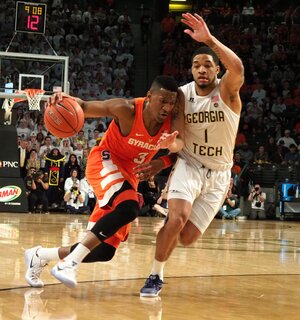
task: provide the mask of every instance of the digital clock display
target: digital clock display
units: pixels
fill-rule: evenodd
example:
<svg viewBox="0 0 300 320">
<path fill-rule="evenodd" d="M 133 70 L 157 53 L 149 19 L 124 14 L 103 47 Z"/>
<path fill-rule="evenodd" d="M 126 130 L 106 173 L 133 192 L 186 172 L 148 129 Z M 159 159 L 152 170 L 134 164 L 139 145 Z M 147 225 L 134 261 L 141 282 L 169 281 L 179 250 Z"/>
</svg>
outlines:
<svg viewBox="0 0 300 320">
<path fill-rule="evenodd" d="M 45 32 L 46 13 L 47 5 L 45 4 L 25 2 L 18 1 L 16 5 L 16 10 L 15 31 L 20 32 L 35 33 L 44 34 Z"/>
</svg>

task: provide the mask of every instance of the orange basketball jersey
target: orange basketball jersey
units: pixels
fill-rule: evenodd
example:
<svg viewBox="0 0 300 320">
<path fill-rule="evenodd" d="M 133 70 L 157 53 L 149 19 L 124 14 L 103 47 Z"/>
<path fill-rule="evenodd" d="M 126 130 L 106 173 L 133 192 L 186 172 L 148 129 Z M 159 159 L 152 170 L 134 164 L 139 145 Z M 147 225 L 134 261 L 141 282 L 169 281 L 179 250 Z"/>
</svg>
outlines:
<svg viewBox="0 0 300 320">
<path fill-rule="evenodd" d="M 165 132 L 169 133 L 171 126 L 171 116 L 169 115 L 159 131 L 155 136 L 150 136 L 144 125 L 143 116 L 143 111 L 145 98 L 135 98 L 135 117 L 132 129 L 128 136 L 123 136 L 117 124 L 113 120 L 101 141 L 100 145 L 93 148 L 89 156 L 86 172 L 87 179 L 93 188 L 98 200 L 98 204 L 100 208 L 105 206 L 116 191 L 120 189 L 126 179 L 136 191 L 139 181 L 133 172 L 133 168 L 140 164 L 150 161 L 157 152 L 155 147 L 162 133 Z"/>
</svg>

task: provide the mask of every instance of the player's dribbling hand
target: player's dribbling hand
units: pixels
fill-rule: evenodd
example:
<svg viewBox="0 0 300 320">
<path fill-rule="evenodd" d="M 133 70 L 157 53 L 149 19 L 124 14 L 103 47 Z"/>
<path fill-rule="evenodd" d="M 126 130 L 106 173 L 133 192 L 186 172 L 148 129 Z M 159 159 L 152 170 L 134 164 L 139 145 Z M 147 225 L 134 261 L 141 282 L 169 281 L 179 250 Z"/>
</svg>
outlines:
<svg viewBox="0 0 300 320">
<path fill-rule="evenodd" d="M 47 105 L 57 104 L 55 103 L 59 102 L 63 100 L 63 97 L 71 97 L 71 96 L 63 92 L 59 92 L 55 93 L 49 97 L 47 101 Z"/>
<path fill-rule="evenodd" d="M 166 149 L 170 147 L 175 141 L 176 138 L 179 133 L 178 131 L 174 131 L 174 132 L 170 134 L 166 133 L 163 133 L 159 139 L 156 145 L 156 149 Z"/>
<path fill-rule="evenodd" d="M 191 28 L 193 30 L 187 29 L 183 31 L 196 41 L 205 43 L 210 40 L 211 40 L 212 36 L 204 20 L 200 15 L 196 14 L 184 13 L 182 16 L 181 22 L 185 24 Z"/>
</svg>

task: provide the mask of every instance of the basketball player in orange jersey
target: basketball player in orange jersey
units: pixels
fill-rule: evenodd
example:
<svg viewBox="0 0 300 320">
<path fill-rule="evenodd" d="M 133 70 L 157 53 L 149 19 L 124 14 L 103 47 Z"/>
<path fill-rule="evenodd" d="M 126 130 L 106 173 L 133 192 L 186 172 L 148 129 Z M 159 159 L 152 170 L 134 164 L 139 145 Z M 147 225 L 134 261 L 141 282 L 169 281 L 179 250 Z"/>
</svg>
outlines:
<svg viewBox="0 0 300 320">
<path fill-rule="evenodd" d="M 121 99 L 112 99 L 104 101 L 92 101 L 88 102 L 77 99 L 84 112 L 85 117 L 91 118 L 108 116 L 114 119 L 105 134 L 99 146 L 94 147 L 89 156 L 86 172 L 86 176 L 97 197 L 97 204 L 89 220 L 88 230 L 83 240 L 79 243 L 67 248 L 43 248 L 39 246 L 26 250 L 25 259 L 27 270 L 25 278 L 29 285 L 36 287 L 44 286 L 39 274 L 49 261 L 63 259 L 51 271 L 54 276 L 68 287 L 73 287 L 77 285 L 76 275 L 79 264 L 83 262 L 108 261 L 112 259 L 119 244 L 127 239 L 130 228 L 130 223 L 137 217 L 139 210 L 137 191 L 139 180 L 144 180 L 171 164 L 169 157 L 165 156 L 151 161 L 159 148 L 167 148 L 172 152 L 176 152 L 182 148 L 183 140 L 180 133 L 183 113 L 175 105 L 182 105 L 183 95 L 178 89 L 176 82 L 173 78 L 166 76 L 158 76 L 154 81 L 146 97 L 131 100 Z M 49 104 L 62 100 L 62 94 L 56 94 L 50 98 Z"/>
<path fill-rule="evenodd" d="M 179 241 L 182 245 L 187 246 L 195 242 L 206 230 L 223 203 L 229 187 L 234 147 L 242 106 L 239 92 L 244 80 L 244 70 L 242 62 L 236 54 L 213 36 L 210 32 L 204 20 L 198 14 L 183 14 L 182 22 L 191 28 L 183 31 L 198 42 L 206 44 L 196 50 L 192 57 L 192 73 L 194 80 L 180 87 L 185 97 L 185 106 L 184 147 L 178 154 L 178 158 L 169 180 L 168 197 L 168 221 L 157 234 L 155 257 L 150 275 L 139 292 L 141 297 L 156 297 L 161 291 L 163 284 L 163 272 L 166 262 Z M 220 70 L 219 59 L 227 70 L 220 80 L 217 76 Z"/>
</svg>

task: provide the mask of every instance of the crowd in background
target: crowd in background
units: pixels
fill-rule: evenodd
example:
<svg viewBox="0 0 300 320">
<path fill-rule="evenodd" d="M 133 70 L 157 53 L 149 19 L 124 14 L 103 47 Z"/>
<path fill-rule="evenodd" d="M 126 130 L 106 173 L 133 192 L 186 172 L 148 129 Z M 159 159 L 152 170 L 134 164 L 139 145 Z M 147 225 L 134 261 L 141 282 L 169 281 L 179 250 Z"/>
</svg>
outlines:
<svg viewBox="0 0 300 320">
<path fill-rule="evenodd" d="M 243 108 L 234 156 L 233 174 L 238 176 L 248 163 L 287 165 L 299 166 L 300 156 L 300 6 L 279 3 L 278 7 L 248 2 L 233 4 L 220 0 L 206 2 L 194 9 L 203 16 L 215 36 L 236 52 L 245 65 L 245 83 L 241 90 Z M 108 99 L 114 97 L 131 97 L 134 72 L 134 38 L 131 28 L 131 17 L 125 12 L 119 13 L 105 2 L 103 6 L 95 8 L 57 0 L 52 2 L 48 17 L 46 37 L 58 54 L 70 56 L 70 93 L 85 99 Z M 47 156 L 53 149 L 57 149 L 60 156 L 64 159 L 61 171 L 61 178 L 64 182 L 70 175 L 70 160 L 72 166 L 77 165 L 78 180 L 84 178 L 84 167 L 89 151 L 103 135 L 111 119 L 87 119 L 82 131 L 74 138 L 59 140 L 49 134 L 43 124 L 43 113 L 30 113 L 20 106 L 18 110 L 17 129 L 20 148 L 25 148 L 28 153 L 25 169 L 35 168 L 47 172 Z M 172 75 L 181 86 L 192 79 L 190 70 L 192 53 L 199 46 L 183 33 L 183 27 L 176 15 L 170 13 L 161 20 L 162 41 L 161 46 L 161 58 L 162 74 Z M 40 53 L 46 49 L 44 44 L 35 42 L 34 38 L 24 36 L 24 41 L 20 44 L 12 44 L 13 51 Z M 5 15 L 1 21 L 1 34 L 12 27 L 11 15 Z M 4 37 L 0 42 L 3 51 L 8 39 Z M 12 9 L 11 0 L 0 6 Z M 58 205 L 54 197 L 48 205 Z M 50 74 L 54 84 L 59 80 Z"/>
</svg>

